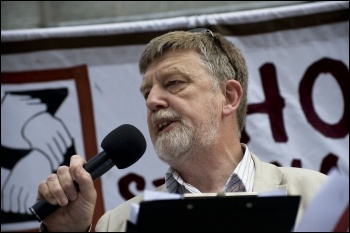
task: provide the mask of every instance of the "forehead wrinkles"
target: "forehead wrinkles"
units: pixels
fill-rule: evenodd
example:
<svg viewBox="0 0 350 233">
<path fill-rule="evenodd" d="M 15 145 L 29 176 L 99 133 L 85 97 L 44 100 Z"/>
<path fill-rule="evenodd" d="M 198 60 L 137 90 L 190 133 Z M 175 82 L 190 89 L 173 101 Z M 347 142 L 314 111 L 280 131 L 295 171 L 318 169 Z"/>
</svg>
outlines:
<svg viewBox="0 0 350 233">
<path fill-rule="evenodd" d="M 189 63 L 200 63 L 201 59 L 200 60 L 200 56 L 195 50 L 187 49 L 181 49 L 179 50 L 172 51 L 174 50 L 172 50 L 164 52 L 162 55 L 154 59 L 152 63 L 149 65 L 145 71 L 144 76 L 149 76 L 146 74 L 155 69 L 160 70 L 167 69 L 174 66 L 178 66 L 180 68 L 184 69 L 188 67 Z M 193 65 L 195 64 L 190 64 Z"/>
<path fill-rule="evenodd" d="M 201 73 L 199 70 L 206 70 L 203 62 L 199 54 L 195 50 L 187 49 L 183 49 L 179 50 L 173 51 L 168 51 L 164 53 L 159 57 L 154 60 L 147 68 L 144 74 L 143 82 L 141 83 L 140 92 L 150 89 L 153 85 L 153 81 L 158 81 L 164 78 L 174 75 L 180 75 L 186 77 L 192 77 L 196 76 Z"/>
</svg>

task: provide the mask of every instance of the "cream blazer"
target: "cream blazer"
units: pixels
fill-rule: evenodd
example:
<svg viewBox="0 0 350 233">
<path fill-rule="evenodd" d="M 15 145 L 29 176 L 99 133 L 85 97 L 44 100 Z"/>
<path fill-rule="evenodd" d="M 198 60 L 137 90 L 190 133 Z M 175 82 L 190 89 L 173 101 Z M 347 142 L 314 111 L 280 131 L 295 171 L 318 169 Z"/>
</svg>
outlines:
<svg viewBox="0 0 350 233">
<path fill-rule="evenodd" d="M 314 196 L 327 177 L 325 174 L 313 170 L 290 167 L 279 167 L 272 164 L 261 161 L 257 156 L 252 153 L 250 153 L 254 162 L 256 171 L 254 181 L 253 192 L 258 192 L 271 191 L 279 189 L 283 189 L 287 190 L 287 195 L 301 195 L 301 200 L 296 221 L 298 224 L 305 208 L 310 201 Z M 95 230 L 97 232 L 121 232 L 126 231 L 126 221 L 129 217 L 131 203 L 140 203 L 143 199 L 143 193 L 130 199 L 119 206 L 105 213 L 99 220 L 96 225 Z M 154 190 L 167 192 L 164 184 Z"/>
</svg>

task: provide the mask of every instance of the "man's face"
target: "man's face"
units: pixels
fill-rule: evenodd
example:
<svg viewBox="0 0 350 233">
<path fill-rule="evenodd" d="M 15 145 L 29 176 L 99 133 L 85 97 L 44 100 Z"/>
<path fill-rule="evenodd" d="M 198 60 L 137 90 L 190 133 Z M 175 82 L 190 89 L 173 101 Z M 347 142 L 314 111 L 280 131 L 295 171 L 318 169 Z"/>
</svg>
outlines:
<svg viewBox="0 0 350 233">
<path fill-rule="evenodd" d="M 209 75 L 202 65 L 198 56 L 194 51 L 186 50 L 179 50 L 177 51 L 169 51 L 152 63 L 148 68 L 145 74 L 141 87 L 141 91 L 145 98 L 148 111 L 147 118 L 148 125 L 151 138 L 159 157 L 171 165 L 177 164 L 194 158 L 189 155 L 201 150 L 203 145 L 209 145 L 213 142 L 218 127 L 218 123 L 221 116 L 221 110 L 224 103 L 224 97 L 220 92 L 214 93 L 211 86 Z"/>
</svg>

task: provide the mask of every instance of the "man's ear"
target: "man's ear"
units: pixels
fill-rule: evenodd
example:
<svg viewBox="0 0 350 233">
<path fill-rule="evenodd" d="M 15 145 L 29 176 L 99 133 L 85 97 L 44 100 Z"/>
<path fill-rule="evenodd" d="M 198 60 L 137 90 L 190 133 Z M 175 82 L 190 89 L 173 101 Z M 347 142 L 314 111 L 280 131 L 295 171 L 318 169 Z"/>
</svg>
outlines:
<svg viewBox="0 0 350 233">
<path fill-rule="evenodd" d="M 226 82 L 225 90 L 224 91 L 226 100 L 225 103 L 223 110 L 223 116 L 228 116 L 232 114 L 233 112 L 237 110 L 239 106 L 243 95 L 243 91 L 241 86 L 239 82 L 235 80 L 230 80 Z"/>
</svg>

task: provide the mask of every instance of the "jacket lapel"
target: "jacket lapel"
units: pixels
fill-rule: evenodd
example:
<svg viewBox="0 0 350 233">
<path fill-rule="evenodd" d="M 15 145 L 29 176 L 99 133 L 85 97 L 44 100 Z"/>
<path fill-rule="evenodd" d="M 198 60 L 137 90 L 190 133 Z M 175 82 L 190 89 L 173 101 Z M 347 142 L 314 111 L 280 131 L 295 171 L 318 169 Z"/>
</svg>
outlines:
<svg viewBox="0 0 350 233">
<path fill-rule="evenodd" d="M 283 174 L 278 168 L 278 167 L 272 164 L 261 161 L 255 154 L 251 153 L 250 153 L 254 162 L 255 168 L 255 177 L 253 187 L 253 191 L 256 192 L 262 192 L 278 190 L 287 190 L 287 185 L 282 183 L 283 181 Z"/>
</svg>

